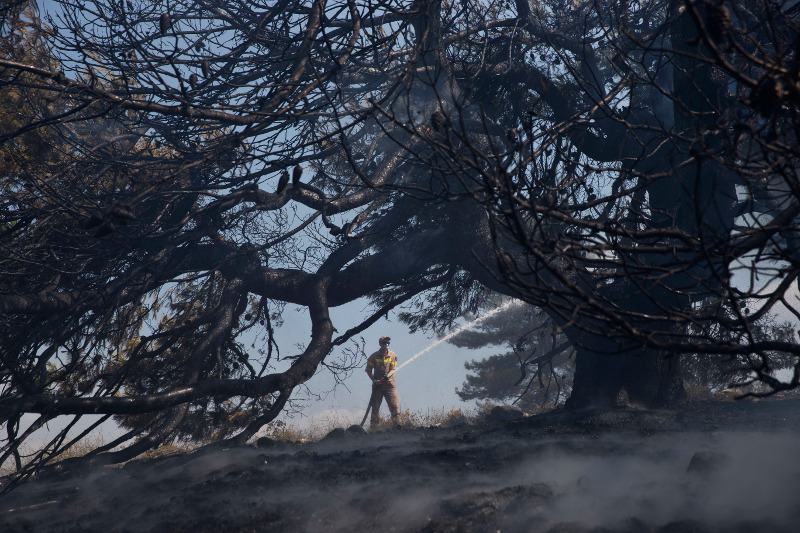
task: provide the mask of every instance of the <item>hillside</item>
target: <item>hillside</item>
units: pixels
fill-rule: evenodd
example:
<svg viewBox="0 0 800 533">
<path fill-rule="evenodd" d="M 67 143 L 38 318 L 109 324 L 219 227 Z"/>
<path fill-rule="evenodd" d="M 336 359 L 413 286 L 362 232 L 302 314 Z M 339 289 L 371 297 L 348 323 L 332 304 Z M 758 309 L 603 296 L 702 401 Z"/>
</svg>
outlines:
<svg viewBox="0 0 800 533">
<path fill-rule="evenodd" d="M 120 468 L 97 468 L 55 476 L 27 484 L 0 501 L 0 529 L 6 531 L 183 531 L 195 533 L 218 531 L 416 531 L 629 532 L 796 531 L 800 512 L 800 466 L 795 459 L 800 443 L 800 401 L 698 403 L 679 411 L 620 410 L 608 412 L 554 413 L 511 421 L 443 428 L 395 430 L 372 434 L 337 431 L 317 443 L 298 445 L 280 443 L 195 453 L 130 463 Z"/>
</svg>

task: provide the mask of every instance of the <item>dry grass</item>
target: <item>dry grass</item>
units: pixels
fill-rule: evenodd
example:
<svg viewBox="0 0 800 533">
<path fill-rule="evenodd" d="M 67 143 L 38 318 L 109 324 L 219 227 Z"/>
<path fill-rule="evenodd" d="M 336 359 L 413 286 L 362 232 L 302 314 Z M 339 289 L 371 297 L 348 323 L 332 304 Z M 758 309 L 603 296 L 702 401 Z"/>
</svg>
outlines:
<svg viewBox="0 0 800 533">
<path fill-rule="evenodd" d="M 104 439 L 102 435 L 95 435 L 93 436 L 88 436 L 82 439 L 58 456 L 57 460 L 62 460 L 81 457 L 94 450 L 99 447 L 103 446 L 105 443 Z"/>
<path fill-rule="evenodd" d="M 295 443 L 302 443 L 317 440 L 326 434 L 324 429 L 319 425 L 314 426 L 307 428 L 301 428 L 295 425 L 286 423 L 282 421 L 277 421 L 268 427 L 266 431 L 258 435 L 265 436 L 277 441 Z"/>
<path fill-rule="evenodd" d="M 762 393 L 767 392 L 766 387 L 758 383 L 741 386 L 734 386 L 726 388 L 712 389 L 706 386 L 698 384 L 687 383 L 685 386 L 688 400 L 693 401 L 711 400 L 716 401 L 733 401 L 742 399 L 743 396 L 749 393 Z M 748 397 L 747 400 L 757 400 L 757 398 Z"/>
<path fill-rule="evenodd" d="M 81 457 L 86 454 L 103 445 L 104 441 L 102 435 L 92 435 L 80 440 L 53 459 L 53 463 L 64 460 Z M 40 450 L 30 445 L 23 445 L 20 449 L 20 453 L 23 464 L 27 463 L 29 459 L 39 452 Z M 13 458 L 8 458 L 0 467 L 0 477 L 13 474 L 16 472 Z"/>
<path fill-rule="evenodd" d="M 687 382 L 684 385 L 686 396 L 689 401 L 698 401 L 711 400 L 715 399 L 714 395 L 707 385 L 697 383 Z"/>
<path fill-rule="evenodd" d="M 148 451 L 136 458 L 136 460 L 143 460 L 182 454 L 189 453 L 202 445 L 202 443 L 184 442 L 173 442 L 164 444 L 154 449 Z"/>
<path fill-rule="evenodd" d="M 346 428 L 354 422 L 351 418 L 334 416 L 321 420 L 315 420 L 313 424 L 303 426 L 278 420 L 257 436 L 265 436 L 281 442 L 304 443 L 318 441 L 336 428 Z M 404 410 L 400 413 L 400 425 L 407 428 L 430 427 L 446 427 L 463 423 L 471 423 L 483 416 L 490 408 L 480 408 L 468 411 L 452 408 L 441 408 L 415 412 Z M 145 453 L 133 460 L 144 460 L 180 454 L 188 453 L 205 444 L 184 441 L 165 444 Z M 95 435 L 83 439 L 58 456 L 57 461 L 80 457 L 105 444 L 102 435 Z M 0 466 L 0 477 L 15 472 L 13 459 Z M 381 422 L 375 430 L 379 431 L 392 428 L 393 426 L 388 416 L 383 416 Z M 38 451 L 31 448 L 22 450 L 23 457 Z M 364 427 L 369 426 L 368 420 Z"/>
<path fill-rule="evenodd" d="M 400 413 L 400 425 L 404 427 L 446 427 L 458 424 L 474 422 L 479 415 L 478 411 L 472 412 L 465 412 L 464 410 L 456 408 L 440 408 L 438 409 L 429 409 L 424 412 L 413 412 L 406 410 Z"/>
<path fill-rule="evenodd" d="M 260 435 L 282 442 L 303 443 L 316 441 L 322 438 L 337 428 L 345 428 L 353 424 L 352 418 L 329 418 L 324 420 L 318 420 L 310 425 L 301 426 L 283 421 L 276 422 Z M 439 408 L 441 409 L 429 409 L 423 412 L 413 412 L 409 410 L 403 410 L 399 415 L 399 426 L 406 428 L 433 427 L 448 427 L 456 424 L 473 422 L 482 415 L 478 412 L 466 412 L 461 409 Z M 393 428 L 394 424 L 388 416 L 382 416 L 379 425 L 371 431 L 379 431 Z M 369 421 L 364 425 L 369 428 Z"/>
<path fill-rule="evenodd" d="M 69 448 L 58 455 L 50 464 L 54 464 L 60 461 L 76 458 L 79 458 L 104 445 L 105 441 L 102 435 L 93 435 L 82 439 Z M 168 443 L 147 452 L 137 457 L 135 460 L 143 460 L 180 454 L 187 453 L 197 448 L 202 443 L 194 443 L 178 442 L 176 443 Z M 13 458 L 9 458 L 3 465 L 0 465 L 0 477 L 14 474 L 16 471 L 14 464 Z M 29 458 L 39 451 L 31 446 L 25 446 L 20 451 L 22 458 L 23 464 L 27 463 L 26 458 Z"/>
</svg>

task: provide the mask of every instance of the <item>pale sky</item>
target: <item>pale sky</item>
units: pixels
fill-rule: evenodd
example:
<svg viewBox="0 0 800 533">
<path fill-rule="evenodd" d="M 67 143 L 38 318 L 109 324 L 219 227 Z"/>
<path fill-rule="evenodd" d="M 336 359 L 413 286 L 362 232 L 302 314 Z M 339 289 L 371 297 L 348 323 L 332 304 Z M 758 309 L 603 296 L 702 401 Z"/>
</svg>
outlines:
<svg viewBox="0 0 800 533">
<path fill-rule="evenodd" d="M 448 343 L 444 343 L 398 373 L 397 380 L 402 409 L 424 412 L 430 409 L 471 408 L 475 402 L 463 403 L 455 393 L 455 388 L 463 383 L 466 373 L 463 362 L 497 353 L 498 349 L 490 347 L 480 350 L 470 350 L 456 347 Z M 354 371 L 352 376 L 342 385 L 334 387 L 334 380 L 327 370 L 320 370 L 307 384 L 311 392 L 317 394 L 326 393 L 320 401 L 310 401 L 304 410 L 306 417 L 326 417 L 333 412 L 341 414 L 349 413 L 351 418 L 361 418 L 369 400 L 371 385 L 362 368 Z M 366 341 L 367 355 L 378 349 L 377 338 L 386 335 L 392 337 L 391 349 L 396 352 L 401 363 L 436 339 L 423 333 L 411 334 L 397 318 L 395 313 L 389 313 L 389 319 L 383 318 L 361 334 Z M 284 325 L 277 330 L 276 336 L 283 355 L 298 354 L 296 344 L 306 344 L 310 338 L 310 324 L 306 309 L 293 305 L 287 305 L 284 316 Z M 331 315 L 334 326 L 341 333 L 354 326 L 368 313 L 368 304 L 364 299 L 331 309 Z M 57 10 L 53 2 L 49 0 L 39 0 L 42 15 Z M 294 416 L 292 423 L 302 426 L 310 423 L 308 418 Z M 114 426 L 104 428 L 103 434 L 107 439 L 117 433 Z M 307 396 L 301 390 L 297 389 L 292 398 Z M 388 414 L 385 402 L 382 408 L 383 415 Z M 57 428 L 60 424 L 52 422 L 51 429 Z M 331 360 L 337 356 L 335 352 L 328 356 Z"/>
<path fill-rule="evenodd" d="M 469 360 L 482 358 L 500 351 L 496 346 L 478 350 L 468 350 L 445 343 L 433 350 L 398 374 L 397 379 L 402 408 L 420 412 L 430 409 L 471 408 L 474 404 L 461 402 L 455 393 L 455 388 L 463 383 L 465 375 L 464 363 Z M 334 381 L 328 371 L 322 370 L 309 381 L 308 385 L 312 393 L 326 393 L 322 400 L 309 402 L 305 411 L 306 415 L 317 416 L 332 412 L 350 413 L 354 418 L 364 412 L 370 395 L 371 384 L 361 367 L 342 385 L 334 388 Z M 361 334 L 367 340 L 367 354 L 377 349 L 377 339 L 384 334 L 392 337 L 392 350 L 396 352 L 401 363 L 436 339 L 424 334 L 410 334 L 404 324 L 397 321 L 395 313 L 389 313 L 389 319 L 382 319 Z M 284 317 L 284 324 L 277 332 L 277 339 L 283 355 L 297 354 L 296 345 L 308 343 L 310 327 L 306 309 L 288 304 Z M 368 312 L 366 301 L 360 300 L 331 310 L 333 323 L 340 333 L 357 324 Z M 39 0 L 44 12 L 53 4 L 47 0 Z M 295 423 L 302 425 L 304 419 L 295 419 Z M 335 351 L 328 358 L 336 358 Z M 299 390 L 294 395 L 304 396 Z M 795 298 L 797 288 L 793 287 Z M 386 413 L 385 403 L 382 412 Z"/>
<path fill-rule="evenodd" d="M 466 373 L 463 362 L 497 353 L 496 347 L 473 350 L 460 348 L 448 343 L 443 343 L 397 373 L 398 390 L 402 408 L 419 413 L 455 408 L 472 409 L 475 402 L 461 402 L 454 390 L 463 383 Z M 315 424 L 324 427 L 343 426 L 360 420 L 366 408 L 371 391 L 371 383 L 361 366 L 344 383 L 337 386 L 329 371 L 322 369 L 307 383 L 310 393 L 323 395 L 323 399 L 306 401 L 302 413 L 283 418 L 291 425 L 303 429 Z M 378 349 L 378 337 L 387 335 L 392 338 L 391 349 L 396 353 L 400 364 L 437 339 L 421 333 L 412 334 L 391 312 L 388 319 L 382 318 L 361 334 L 367 343 L 367 355 Z M 276 330 L 276 337 L 283 356 L 299 353 L 296 344 L 306 344 L 310 338 L 310 323 L 306 309 L 293 305 L 287 305 L 284 316 L 284 325 Z M 341 332 L 353 327 L 368 313 L 367 301 L 359 300 L 330 310 L 334 326 Z M 32 439 L 29 443 L 40 442 L 42 438 L 63 427 L 70 417 L 60 417 L 40 431 L 41 437 Z M 106 422 L 98 431 L 106 442 L 122 433 L 113 422 Z M 79 431 L 88 427 L 98 417 L 85 415 L 74 430 Z M 292 398 L 305 398 L 309 394 L 297 387 Z M 32 414 L 23 417 L 23 426 L 36 418 Z M 380 409 L 383 417 L 389 416 L 385 401 Z M 334 351 L 327 357 L 332 360 L 338 354 Z"/>
<path fill-rule="evenodd" d="M 401 403 L 401 408 L 421 412 L 431 409 L 452 408 L 471 408 L 474 402 L 461 402 L 454 389 L 463 383 L 466 373 L 463 365 L 466 361 L 487 356 L 497 352 L 499 348 L 489 347 L 478 350 L 463 349 L 448 343 L 443 343 L 397 373 L 397 380 Z M 396 353 L 401 364 L 437 338 L 417 332 L 413 335 L 396 317 L 396 313 L 389 313 L 389 320 L 383 318 L 360 335 L 366 340 L 367 355 L 378 349 L 378 337 L 386 335 L 392 338 L 391 349 Z M 306 415 L 314 415 L 331 410 L 363 413 L 369 400 L 371 384 L 362 368 L 356 370 L 351 377 L 321 400 L 309 403 Z M 309 340 L 310 326 L 305 307 L 296 312 L 297 306 L 287 306 L 283 326 L 276 333 L 282 352 L 286 354 L 294 353 L 293 346 L 299 342 L 305 343 Z M 332 323 L 340 332 L 352 327 L 368 312 L 366 301 L 361 300 L 331 309 Z M 333 388 L 334 381 L 328 370 L 322 370 L 308 382 L 312 392 L 321 393 Z M 384 403 L 382 414 L 388 414 Z M 337 356 L 335 351 L 329 358 Z"/>
</svg>

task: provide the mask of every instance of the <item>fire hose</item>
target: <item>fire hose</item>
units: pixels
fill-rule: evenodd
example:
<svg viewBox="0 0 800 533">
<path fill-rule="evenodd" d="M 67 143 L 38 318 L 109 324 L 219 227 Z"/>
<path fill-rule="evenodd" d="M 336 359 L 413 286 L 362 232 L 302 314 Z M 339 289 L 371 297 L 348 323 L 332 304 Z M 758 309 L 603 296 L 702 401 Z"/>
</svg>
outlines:
<svg viewBox="0 0 800 533">
<path fill-rule="evenodd" d="M 522 303 L 518 300 L 512 299 L 493 309 L 482 316 L 463 324 L 446 335 L 432 342 L 399 366 L 386 375 L 386 377 L 376 383 L 380 383 L 396 374 L 399 370 L 415 361 L 426 353 L 464 331 L 469 329 L 491 317 L 511 307 Z M 360 425 L 362 428 L 370 412 L 372 405 L 372 395 L 370 395 L 370 400 Z"/>
<path fill-rule="evenodd" d="M 369 415 L 372 408 L 372 395 L 371 393 L 366 410 L 362 419 L 359 425 L 361 428 L 364 425 Z M 391 372 L 384 378 L 374 383 L 379 384 L 392 377 L 396 372 L 395 370 Z"/>
</svg>

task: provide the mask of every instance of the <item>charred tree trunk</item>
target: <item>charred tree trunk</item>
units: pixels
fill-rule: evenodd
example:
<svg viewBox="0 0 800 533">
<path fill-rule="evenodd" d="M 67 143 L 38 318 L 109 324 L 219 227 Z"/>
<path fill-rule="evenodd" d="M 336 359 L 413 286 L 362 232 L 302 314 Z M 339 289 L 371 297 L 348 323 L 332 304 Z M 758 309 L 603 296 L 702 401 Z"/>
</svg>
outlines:
<svg viewBox="0 0 800 533">
<path fill-rule="evenodd" d="M 711 62 L 698 59 L 711 54 L 703 41 L 694 14 L 707 21 L 707 8 L 693 6 L 683 0 L 672 0 L 670 10 L 672 18 L 668 45 L 674 50 L 669 79 L 663 86 L 671 88 L 671 96 L 653 95 L 672 108 L 672 127 L 682 135 L 671 137 L 649 136 L 649 156 L 632 160 L 630 167 L 641 175 L 664 175 L 647 183 L 652 228 L 677 229 L 713 245 L 724 244 L 729 238 L 734 219 L 732 207 L 737 199 L 734 184 L 727 172 L 711 156 L 720 144 L 716 130 L 724 104 L 726 87 L 715 79 Z M 573 392 L 567 404 L 569 408 L 608 407 L 615 405 L 619 394 L 624 390 L 631 402 L 649 407 L 662 407 L 683 399 L 685 395 L 681 373 L 679 354 L 664 353 L 645 347 L 632 346 L 624 352 L 597 333 L 604 329 L 598 324 L 591 336 L 576 334 L 574 341 L 578 347 Z M 680 335 L 673 318 L 683 316 L 695 300 L 702 297 L 704 290 L 713 290 L 715 281 L 726 267 L 721 259 L 700 260 L 690 254 L 655 253 L 650 256 L 639 254 L 638 259 L 643 270 L 650 266 L 655 276 L 621 282 L 605 296 L 624 310 L 635 311 L 637 316 L 655 318 L 631 325 L 658 336 Z M 654 248 L 670 242 L 653 241 Z M 629 263 L 636 264 L 637 258 L 631 257 Z"/>
<path fill-rule="evenodd" d="M 645 350 L 622 354 L 601 352 L 587 348 L 579 348 L 576 353 L 576 366 L 572 392 L 565 406 L 570 409 L 598 408 L 605 409 L 621 406 L 620 401 L 621 395 L 627 395 L 628 402 L 633 405 L 651 408 L 667 407 L 685 399 L 685 393 L 679 357 Z"/>
<path fill-rule="evenodd" d="M 575 371 L 572 392 L 565 405 L 568 409 L 599 408 L 610 408 L 615 406 L 621 383 L 622 358 L 614 354 L 601 353 L 587 348 L 578 348 L 576 352 Z"/>
</svg>

